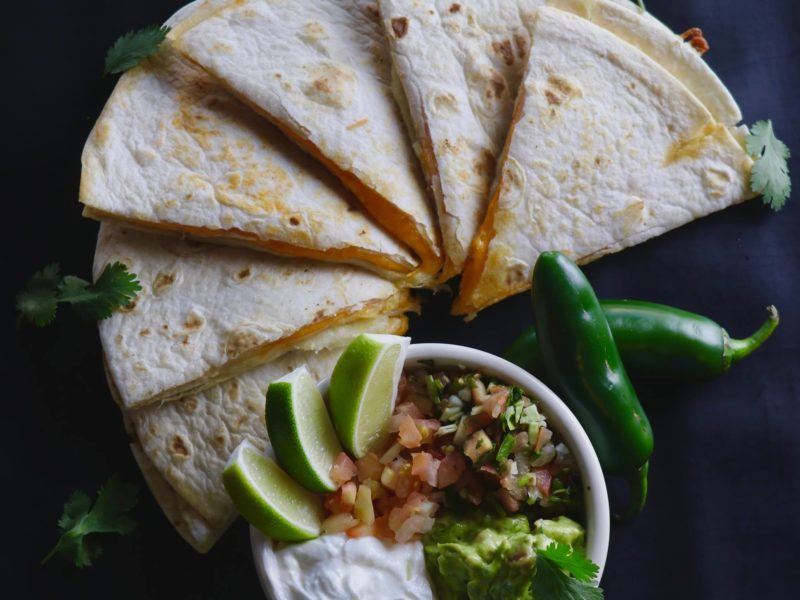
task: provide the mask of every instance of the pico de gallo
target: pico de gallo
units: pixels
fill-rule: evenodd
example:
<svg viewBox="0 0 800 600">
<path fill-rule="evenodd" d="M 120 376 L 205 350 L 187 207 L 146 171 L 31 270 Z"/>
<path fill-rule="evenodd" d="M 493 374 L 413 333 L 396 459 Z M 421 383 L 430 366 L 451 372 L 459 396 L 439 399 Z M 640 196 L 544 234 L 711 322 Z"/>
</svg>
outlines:
<svg viewBox="0 0 800 600">
<path fill-rule="evenodd" d="M 525 515 L 533 519 L 567 515 L 582 518 L 581 482 L 574 458 L 558 433 L 550 429 L 537 403 L 523 390 L 473 370 L 456 367 L 438 367 L 431 363 L 407 368 L 400 379 L 396 407 L 387 425 L 391 435 L 387 447 L 356 460 L 344 453 L 340 454 L 331 469 L 331 477 L 339 488 L 326 496 L 324 504 L 327 514 L 322 526 L 325 533 L 346 532 L 351 538 L 370 535 L 402 543 L 418 539 L 433 528 L 436 517 L 443 509 L 490 504 L 492 511 Z"/>
</svg>

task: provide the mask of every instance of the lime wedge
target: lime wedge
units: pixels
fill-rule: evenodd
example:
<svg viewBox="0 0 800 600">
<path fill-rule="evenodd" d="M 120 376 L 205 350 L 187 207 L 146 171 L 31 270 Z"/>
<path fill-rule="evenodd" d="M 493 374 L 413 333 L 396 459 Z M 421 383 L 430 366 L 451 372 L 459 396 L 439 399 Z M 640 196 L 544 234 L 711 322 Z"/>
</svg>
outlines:
<svg viewBox="0 0 800 600">
<path fill-rule="evenodd" d="M 248 521 L 265 535 L 275 540 L 289 542 L 311 539 L 320 536 L 323 513 L 321 497 L 305 489 L 296 482 L 272 460 L 264 456 L 256 447 L 246 441 L 238 446 L 231 456 L 223 472 L 223 482 L 236 508 Z"/>
<path fill-rule="evenodd" d="M 348 346 L 338 360 L 331 377 L 329 391 L 329 403 L 334 425 L 344 446 L 359 459 L 373 449 L 379 450 L 388 437 L 387 423 L 394 409 L 398 384 L 410 339 L 406 337 L 378 334 L 362 334 Z"/>
<path fill-rule="evenodd" d="M 295 480 L 309 490 L 317 492 L 331 492 L 336 490 L 336 486 L 330 476 L 330 470 L 337 456 L 342 450 L 341 446 L 322 397 L 313 379 L 304 366 L 269 385 L 266 396 L 266 419 L 268 435 L 278 462 Z"/>
</svg>

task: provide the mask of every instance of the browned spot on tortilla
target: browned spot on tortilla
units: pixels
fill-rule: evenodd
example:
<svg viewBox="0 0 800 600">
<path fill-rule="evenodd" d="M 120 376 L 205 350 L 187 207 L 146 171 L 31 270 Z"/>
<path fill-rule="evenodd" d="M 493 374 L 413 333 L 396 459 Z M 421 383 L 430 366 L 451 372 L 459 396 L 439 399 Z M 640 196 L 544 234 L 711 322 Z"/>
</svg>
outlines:
<svg viewBox="0 0 800 600">
<path fill-rule="evenodd" d="M 511 41 L 509 40 L 503 40 L 502 42 L 494 41 L 492 44 L 493 49 L 497 54 L 501 56 L 506 65 L 512 65 L 514 62 L 514 54 Z"/>
<path fill-rule="evenodd" d="M 226 439 L 224 435 L 220 434 L 218 434 L 214 436 L 213 440 L 213 444 L 217 447 L 223 447 L 225 443 Z"/>
<path fill-rule="evenodd" d="M 188 449 L 180 435 L 176 435 L 173 439 L 171 444 L 170 449 L 173 455 L 177 455 L 183 457 L 187 457 L 189 453 Z"/>
<path fill-rule="evenodd" d="M 528 278 L 527 272 L 523 265 L 515 264 L 507 269 L 505 278 L 507 285 L 512 287 L 521 283 L 527 282 Z"/>
<path fill-rule="evenodd" d="M 233 332 L 228 338 L 225 349 L 226 355 L 231 359 L 236 357 L 245 351 L 258 345 L 261 341 L 259 337 L 251 331 L 243 330 Z"/>
<path fill-rule="evenodd" d="M 547 100 L 548 104 L 557 106 L 565 103 L 568 99 L 577 94 L 578 90 L 572 87 L 569 82 L 556 75 L 549 75 L 547 85 L 544 90 L 544 94 Z"/>
<path fill-rule="evenodd" d="M 205 323 L 205 321 L 201 315 L 191 312 L 187 316 L 184 322 L 184 328 L 189 330 L 198 329 L 202 327 Z"/>
<path fill-rule="evenodd" d="M 240 430 L 245 423 L 246 423 L 248 419 L 246 415 L 241 415 L 237 420 L 235 424 L 235 426 L 236 430 Z"/>
<path fill-rule="evenodd" d="M 293 226 L 297 226 L 300 225 L 300 221 L 297 217 L 293 216 L 289 218 L 289 224 Z"/>
<path fill-rule="evenodd" d="M 482 176 L 490 176 L 494 174 L 496 162 L 493 154 L 488 150 L 484 149 L 481 153 L 480 158 L 475 160 L 473 167 L 476 173 Z"/>
<path fill-rule="evenodd" d="M 685 139 L 679 140 L 675 142 L 668 148 L 664 163 L 668 165 L 680 160 L 698 158 L 709 146 L 713 141 L 723 139 L 726 134 L 726 129 L 724 125 L 717 123 L 709 123 L 702 127 L 699 131 Z"/>
<path fill-rule="evenodd" d="M 120 311 L 125 312 L 129 312 L 133 311 L 136 307 L 138 298 L 134 298 L 127 304 L 120 307 Z"/>
<path fill-rule="evenodd" d="M 313 81 L 312 86 L 317 90 L 326 93 L 331 93 L 331 88 L 329 82 L 327 78 L 321 78 Z"/>
<path fill-rule="evenodd" d="M 635 82 L 630 82 L 628 87 L 629 87 L 630 90 L 633 91 L 636 89 L 636 85 Z"/>
<path fill-rule="evenodd" d="M 493 71 L 491 75 L 489 85 L 487 88 L 487 97 L 491 98 L 493 97 L 498 99 L 501 98 L 506 89 L 506 83 L 504 77 L 495 71 Z"/>
<path fill-rule="evenodd" d="M 368 15 L 374 20 L 378 20 L 380 16 L 379 8 L 374 4 L 370 4 L 365 7 L 365 9 Z"/>
<path fill-rule="evenodd" d="M 255 404 L 251 402 L 247 402 L 246 406 L 249 411 L 259 413 L 262 409 L 262 408 Z"/>
<path fill-rule="evenodd" d="M 117 334 L 115 337 L 115 341 L 117 345 L 118 345 L 122 344 L 123 340 L 124 339 L 122 334 Z"/>
<path fill-rule="evenodd" d="M 323 319 L 327 316 L 324 309 L 320 309 L 315 313 L 314 320 L 315 322 Z"/>
<path fill-rule="evenodd" d="M 249 267 L 246 267 L 238 272 L 235 276 L 235 279 L 239 281 L 243 281 L 247 279 L 251 276 L 251 271 Z"/>
<path fill-rule="evenodd" d="M 139 333 L 139 334 L 141 337 L 145 337 L 150 335 L 151 331 L 149 328 L 143 328 Z"/>
<path fill-rule="evenodd" d="M 520 34 L 515 34 L 514 37 L 517 47 L 517 51 L 519 58 L 523 59 L 527 56 L 528 50 L 526 37 Z"/>
<path fill-rule="evenodd" d="M 154 293 L 158 294 L 164 291 L 175 282 L 176 278 L 175 273 L 169 273 L 159 272 L 155 279 L 152 287 L 154 292 Z"/>
<path fill-rule="evenodd" d="M 461 5 L 457 3 L 454 3 L 450 5 L 449 10 L 450 13 L 456 13 L 460 11 L 461 7 Z"/>
<path fill-rule="evenodd" d="M 167 331 L 169 330 L 169 328 L 168 324 L 163 324 L 162 326 L 162 330 Z"/>
<path fill-rule="evenodd" d="M 404 37 L 407 32 L 409 23 L 407 17 L 396 17 L 391 20 L 391 26 L 393 31 L 395 35 L 398 39 Z"/>
<path fill-rule="evenodd" d="M 187 396 L 180 399 L 179 401 L 183 408 L 187 411 L 191 413 L 195 412 L 198 406 L 198 401 L 196 397 L 192 396 Z"/>
<path fill-rule="evenodd" d="M 186 346 L 189 344 L 189 340 L 188 336 L 184 336 L 182 339 L 181 344 L 185 346 Z"/>
</svg>

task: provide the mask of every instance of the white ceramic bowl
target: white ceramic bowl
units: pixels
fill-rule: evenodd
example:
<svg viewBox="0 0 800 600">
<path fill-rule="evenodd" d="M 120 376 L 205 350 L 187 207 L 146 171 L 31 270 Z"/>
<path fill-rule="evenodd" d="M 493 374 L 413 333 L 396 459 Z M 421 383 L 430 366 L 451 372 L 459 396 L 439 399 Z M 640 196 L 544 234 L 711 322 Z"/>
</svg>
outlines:
<svg viewBox="0 0 800 600">
<path fill-rule="evenodd" d="M 610 525 L 610 514 L 607 490 L 597 455 L 584 430 L 574 415 L 560 399 L 538 379 L 518 366 L 492 354 L 464 346 L 446 344 L 425 343 L 409 345 L 405 366 L 414 366 L 422 360 L 433 360 L 437 366 L 459 365 L 493 376 L 504 382 L 521 387 L 534 399 L 538 401 L 550 427 L 561 434 L 576 459 L 581 475 L 586 510 L 587 546 L 587 556 L 599 567 L 598 580 L 602 575 L 608 552 Z M 273 557 L 272 545 L 256 529 L 251 527 L 251 544 L 257 573 L 267 598 L 274 598 L 274 590 L 267 572 Z M 328 380 L 319 383 L 323 395 L 327 392 Z"/>
</svg>

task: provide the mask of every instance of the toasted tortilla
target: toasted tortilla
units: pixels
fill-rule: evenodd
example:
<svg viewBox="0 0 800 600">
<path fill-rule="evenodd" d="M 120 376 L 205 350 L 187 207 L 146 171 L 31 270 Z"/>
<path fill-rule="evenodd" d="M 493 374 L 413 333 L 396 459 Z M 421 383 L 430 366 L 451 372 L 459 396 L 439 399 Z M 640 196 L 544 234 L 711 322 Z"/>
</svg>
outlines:
<svg viewBox="0 0 800 600">
<path fill-rule="evenodd" d="M 468 2 L 436 0 L 379 0 L 381 16 L 391 50 L 393 66 L 402 87 L 402 96 L 409 105 L 409 116 L 418 154 L 435 200 L 442 233 L 445 259 L 442 280 L 461 272 L 471 242 L 485 214 L 491 184 L 495 174 L 495 163 L 510 125 L 514 99 L 526 64 L 530 38 L 526 24 L 543 0 L 479 0 Z"/>
<path fill-rule="evenodd" d="M 242 441 L 247 440 L 260 449 L 266 448 L 267 434 L 264 418 L 265 393 L 269 383 L 305 364 L 316 381 L 329 376 L 341 351 L 355 336 L 365 332 L 403 334 L 407 328 L 407 319 L 401 314 L 385 315 L 332 328 L 301 343 L 291 352 L 267 364 L 199 393 L 183 397 L 176 401 L 125 412 L 126 427 L 136 439 L 132 447 L 145 477 L 156 499 L 170 521 L 185 539 L 200 552 L 206 552 L 235 517 L 236 512 L 222 483 L 222 471 L 231 453 Z M 112 395 L 119 401 L 113 380 L 109 378 Z"/>
<path fill-rule="evenodd" d="M 409 245 L 421 259 L 420 272 L 429 274 L 437 272 L 441 264 L 440 238 L 434 213 L 399 110 L 392 97 L 390 60 L 375 6 L 366 0 L 313 0 L 301 2 L 271 2 L 267 0 L 233 0 L 192 26 L 176 28 L 172 36 L 177 48 L 217 78 L 235 94 L 276 125 L 338 177 L 355 194 L 369 213 L 385 228 Z"/>
<path fill-rule="evenodd" d="M 86 216 L 98 219 L 113 219 L 135 226 L 237 243 L 279 254 L 362 265 L 396 277 L 413 271 L 418 263 L 412 253 L 368 216 L 341 183 L 273 126 L 225 90 L 216 80 L 167 45 L 157 55 L 122 76 L 84 146 L 80 194 Z M 195 3 L 167 22 L 173 25 L 180 24 L 215 3 Z"/>
<path fill-rule="evenodd" d="M 512 294 L 528 289 L 534 261 L 543 250 L 560 250 L 581 264 L 641 242 L 700 217 L 751 197 L 748 182 L 752 163 L 727 126 L 714 120 L 710 112 L 683 84 L 638 49 L 588 20 L 560 10 L 543 6 L 534 24 L 528 69 L 516 103 L 513 127 L 499 166 L 499 174 L 486 217 L 472 245 L 453 313 L 469 315 Z"/>
<path fill-rule="evenodd" d="M 174 491 L 142 450 L 138 443 L 131 443 L 130 447 L 147 485 L 155 499 L 169 521 L 180 535 L 186 541 L 196 550 L 201 553 L 207 552 L 221 536 L 236 516 L 235 511 L 231 510 L 224 520 L 218 521 L 210 521 L 206 519 L 195 510 Z"/>
<path fill-rule="evenodd" d="M 143 289 L 132 303 L 99 324 L 100 336 L 110 371 L 118 387 L 123 407 L 130 408 L 172 399 L 203 389 L 274 359 L 294 347 L 302 339 L 330 327 L 412 306 L 408 294 L 383 278 L 353 266 L 285 258 L 241 248 L 182 241 L 175 238 L 126 229 L 116 224 L 102 223 L 93 264 L 96 278 L 108 263 L 122 262 L 138 277 Z"/>
</svg>

